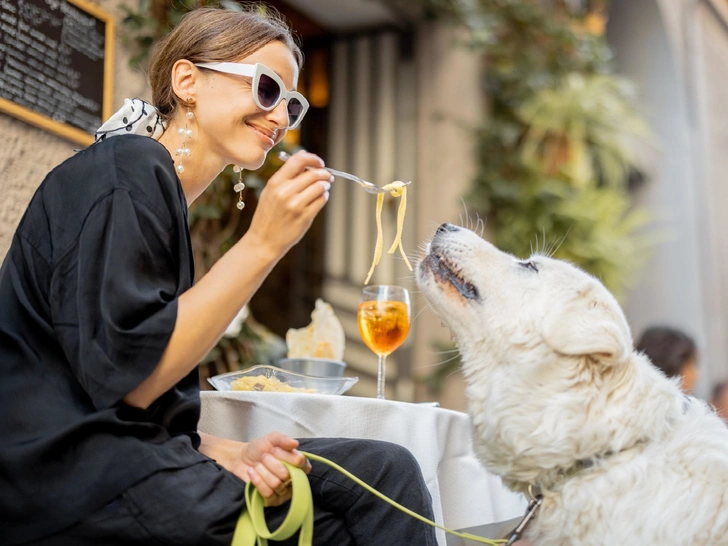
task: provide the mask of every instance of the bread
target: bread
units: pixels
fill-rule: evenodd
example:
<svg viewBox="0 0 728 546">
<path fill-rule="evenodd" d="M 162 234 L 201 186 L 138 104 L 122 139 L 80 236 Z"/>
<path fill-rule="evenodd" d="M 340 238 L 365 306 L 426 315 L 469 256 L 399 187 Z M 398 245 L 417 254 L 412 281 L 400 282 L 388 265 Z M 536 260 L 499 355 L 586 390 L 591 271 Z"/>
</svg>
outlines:
<svg viewBox="0 0 728 546">
<path fill-rule="evenodd" d="M 288 348 L 288 358 L 321 358 L 341 361 L 343 357 L 345 346 L 345 336 L 342 325 L 336 316 L 331 305 L 318 298 L 315 303 L 315 308 L 311 315 L 312 322 L 306 327 L 299 329 L 289 329 L 286 335 L 286 341 Z"/>
</svg>

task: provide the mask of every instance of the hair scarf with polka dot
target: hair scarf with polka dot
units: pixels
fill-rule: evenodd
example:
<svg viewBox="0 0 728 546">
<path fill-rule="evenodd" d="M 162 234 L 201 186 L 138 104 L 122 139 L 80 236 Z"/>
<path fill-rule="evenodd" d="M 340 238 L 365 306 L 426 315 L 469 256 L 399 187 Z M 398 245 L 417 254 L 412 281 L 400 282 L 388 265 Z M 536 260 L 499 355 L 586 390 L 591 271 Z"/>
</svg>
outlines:
<svg viewBox="0 0 728 546">
<path fill-rule="evenodd" d="M 102 141 L 109 137 L 127 134 L 134 134 L 153 137 L 156 141 L 163 134 L 165 126 L 156 108 L 148 102 L 138 98 L 130 99 L 124 99 L 124 105 L 105 122 L 95 133 L 95 142 Z"/>
</svg>

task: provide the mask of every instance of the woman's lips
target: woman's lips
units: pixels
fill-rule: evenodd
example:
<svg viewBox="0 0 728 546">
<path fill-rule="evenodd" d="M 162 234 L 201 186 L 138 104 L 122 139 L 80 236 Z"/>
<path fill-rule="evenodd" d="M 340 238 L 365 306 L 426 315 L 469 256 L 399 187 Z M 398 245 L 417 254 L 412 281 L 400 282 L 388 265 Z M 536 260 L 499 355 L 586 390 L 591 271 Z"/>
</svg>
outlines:
<svg viewBox="0 0 728 546">
<path fill-rule="evenodd" d="M 263 144 L 267 145 L 269 149 L 274 146 L 275 142 L 270 133 L 263 130 L 253 125 L 249 124 L 247 126 L 251 127 Z"/>
</svg>

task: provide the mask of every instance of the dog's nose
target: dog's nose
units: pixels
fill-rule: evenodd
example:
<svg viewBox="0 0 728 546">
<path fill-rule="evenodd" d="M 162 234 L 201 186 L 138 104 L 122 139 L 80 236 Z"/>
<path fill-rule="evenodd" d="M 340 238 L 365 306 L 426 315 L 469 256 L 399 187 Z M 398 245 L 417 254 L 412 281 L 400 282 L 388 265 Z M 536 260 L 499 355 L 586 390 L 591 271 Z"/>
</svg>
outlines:
<svg viewBox="0 0 728 546">
<path fill-rule="evenodd" d="M 452 224 L 448 223 L 443 223 L 445 224 L 440 225 L 437 230 L 437 234 L 443 234 L 447 232 L 454 232 L 459 230 L 460 229 L 456 226 Z"/>
</svg>

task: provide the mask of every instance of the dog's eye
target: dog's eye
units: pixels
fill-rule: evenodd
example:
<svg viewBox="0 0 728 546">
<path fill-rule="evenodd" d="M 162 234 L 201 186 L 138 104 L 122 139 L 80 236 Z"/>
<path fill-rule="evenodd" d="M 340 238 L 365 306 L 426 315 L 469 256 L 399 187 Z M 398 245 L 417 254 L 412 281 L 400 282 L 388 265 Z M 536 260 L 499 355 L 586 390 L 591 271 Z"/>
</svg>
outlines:
<svg viewBox="0 0 728 546">
<path fill-rule="evenodd" d="M 532 261 L 528 261 L 526 262 L 519 262 L 519 265 L 527 269 L 530 269 L 535 272 L 538 273 L 539 269 L 538 265 L 534 262 Z"/>
</svg>

